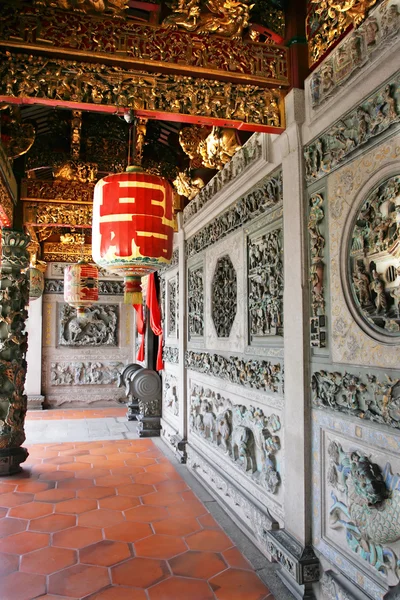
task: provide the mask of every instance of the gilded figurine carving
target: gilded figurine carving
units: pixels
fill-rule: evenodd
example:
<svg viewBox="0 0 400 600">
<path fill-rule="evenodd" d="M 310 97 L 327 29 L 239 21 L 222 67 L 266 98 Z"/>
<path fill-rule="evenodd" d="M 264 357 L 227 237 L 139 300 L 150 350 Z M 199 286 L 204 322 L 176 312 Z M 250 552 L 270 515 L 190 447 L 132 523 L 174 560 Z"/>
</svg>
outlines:
<svg viewBox="0 0 400 600">
<path fill-rule="evenodd" d="M 191 200 L 197 195 L 204 186 L 204 181 L 199 177 L 192 179 L 187 171 L 185 172 L 179 172 L 177 177 L 173 182 L 174 187 L 177 193 Z"/>
<path fill-rule="evenodd" d="M 200 141 L 198 148 L 199 153 L 202 157 L 203 165 L 208 168 L 221 170 L 224 166 L 241 147 L 237 137 L 236 131 L 234 130 L 214 126 L 211 132 L 204 140 Z"/>
<path fill-rule="evenodd" d="M 113 15 L 123 15 L 128 8 L 129 3 L 128 0 L 33 0 L 36 7 L 45 7 L 58 8 L 66 10 L 74 10 L 85 13 L 89 12 L 100 13 L 109 13 Z"/>
<path fill-rule="evenodd" d="M 199 146 L 200 142 L 206 139 L 210 132 L 210 129 L 206 127 L 196 126 L 186 126 L 181 129 L 179 135 L 179 142 L 184 152 L 188 155 L 191 160 L 190 165 L 192 169 L 200 168 L 202 165 L 202 158 L 199 152 Z"/>
</svg>

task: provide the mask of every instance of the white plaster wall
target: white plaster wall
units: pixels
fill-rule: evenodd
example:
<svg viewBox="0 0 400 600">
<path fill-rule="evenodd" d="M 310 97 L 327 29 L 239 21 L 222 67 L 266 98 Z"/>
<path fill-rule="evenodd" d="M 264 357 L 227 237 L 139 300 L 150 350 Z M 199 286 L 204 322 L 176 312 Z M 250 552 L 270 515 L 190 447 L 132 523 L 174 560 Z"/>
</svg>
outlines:
<svg viewBox="0 0 400 600">
<path fill-rule="evenodd" d="M 28 336 L 28 349 L 26 358 L 27 362 L 27 371 L 25 385 L 25 392 L 28 396 L 40 396 L 42 393 L 41 389 L 42 385 L 41 377 L 42 367 L 42 308 L 43 298 L 41 297 L 29 302 L 27 328 Z"/>
</svg>

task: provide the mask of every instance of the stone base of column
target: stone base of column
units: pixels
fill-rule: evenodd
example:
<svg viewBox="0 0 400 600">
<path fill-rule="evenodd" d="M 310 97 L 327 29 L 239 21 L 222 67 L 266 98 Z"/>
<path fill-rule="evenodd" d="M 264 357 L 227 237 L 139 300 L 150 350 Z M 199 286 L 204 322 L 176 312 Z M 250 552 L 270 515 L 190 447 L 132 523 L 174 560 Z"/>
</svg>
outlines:
<svg viewBox="0 0 400 600">
<path fill-rule="evenodd" d="M 22 469 L 20 465 L 22 463 L 26 460 L 29 455 L 28 450 L 22 447 L 16 448 L 8 448 L 0 450 L 0 477 L 3 476 L 12 475 L 20 472 Z"/>
<path fill-rule="evenodd" d="M 315 596 L 312 588 L 312 584 L 318 582 L 320 575 L 320 567 L 319 562 L 312 548 L 302 546 L 296 539 L 283 529 L 279 530 L 271 530 L 266 532 L 267 544 L 267 548 L 273 560 L 277 561 L 283 569 L 277 574 L 298 600 L 313 600 Z"/>
<path fill-rule="evenodd" d="M 28 395 L 27 404 L 27 409 L 30 410 L 43 410 L 45 401 L 45 396 L 41 395 Z"/>
<path fill-rule="evenodd" d="M 161 430 L 160 416 L 144 416 L 140 414 L 137 417 L 138 422 L 138 427 L 139 437 L 159 437 Z"/>
<path fill-rule="evenodd" d="M 128 412 L 127 410 L 127 415 L 128 421 L 134 421 L 138 419 L 138 414 L 139 416 L 140 410 L 139 403 L 137 398 L 130 398 L 130 400 L 127 404 Z"/>
</svg>

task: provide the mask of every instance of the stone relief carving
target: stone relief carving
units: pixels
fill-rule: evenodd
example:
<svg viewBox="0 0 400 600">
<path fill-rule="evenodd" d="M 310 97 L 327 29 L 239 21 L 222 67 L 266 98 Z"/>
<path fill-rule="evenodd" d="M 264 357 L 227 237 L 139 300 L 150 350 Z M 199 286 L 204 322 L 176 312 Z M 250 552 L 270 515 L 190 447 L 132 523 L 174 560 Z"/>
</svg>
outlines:
<svg viewBox="0 0 400 600">
<path fill-rule="evenodd" d="M 239 149 L 229 162 L 225 164 L 222 170 L 214 176 L 211 180 L 197 195 L 188 205 L 184 210 L 184 221 L 185 223 L 200 210 L 225 186 L 237 177 L 242 174 L 245 169 L 254 161 L 258 160 L 262 154 L 262 147 L 259 134 L 256 133 Z"/>
<path fill-rule="evenodd" d="M 281 426 L 279 417 L 274 414 L 267 417 L 261 409 L 252 407 L 248 408 L 242 405 L 234 405 L 229 399 L 224 397 L 208 388 L 198 385 L 192 385 L 190 399 L 190 428 L 226 455 L 250 477 L 254 482 L 263 487 L 270 493 L 275 494 L 281 481 L 279 472 L 277 471 L 275 455 L 280 450 L 280 437 L 275 435 Z"/>
<path fill-rule="evenodd" d="M 220 355 L 201 352 L 187 351 L 185 363 L 187 368 L 201 373 L 205 373 L 231 382 L 237 384 L 260 390 L 269 390 L 273 392 L 278 392 L 279 387 L 283 385 L 283 375 L 280 363 L 273 363 L 268 361 L 254 360 L 247 361 L 237 357 L 225 357 Z"/>
<path fill-rule="evenodd" d="M 283 335 L 283 232 L 280 228 L 267 234 L 248 240 L 248 275 L 249 297 L 249 318 L 250 334 L 252 338 L 276 335 Z"/>
<path fill-rule="evenodd" d="M 167 411 L 171 413 L 176 417 L 179 416 L 179 400 L 177 391 L 178 389 L 178 381 L 176 377 L 170 374 L 166 374 L 164 379 L 163 394 L 163 408 Z"/>
<path fill-rule="evenodd" d="M 216 332 L 218 337 L 229 337 L 236 314 L 237 308 L 237 282 L 236 271 L 229 256 L 225 255 L 217 260 L 212 282 L 212 317 Z"/>
<path fill-rule="evenodd" d="M 55 262 L 51 264 L 51 276 L 59 276 L 64 277 L 64 271 L 66 267 L 69 263 Z M 122 278 L 121 278 L 101 267 L 98 267 L 100 277 L 106 277 L 116 279 L 122 281 Z M 42 185 L 42 182 L 39 183 Z M 70 186 L 70 181 L 69 184 Z"/>
<path fill-rule="evenodd" d="M 59 308 L 59 344 L 62 346 L 118 346 L 118 334 L 119 306 L 116 304 L 97 304 L 92 307 L 86 309 L 84 317 L 78 318 L 75 309 L 67 304 L 62 304 Z"/>
<path fill-rule="evenodd" d="M 338 91 L 338 88 L 351 78 L 360 67 L 370 60 L 373 54 L 387 46 L 391 41 L 395 42 L 395 35 L 400 29 L 400 13 L 398 0 L 382 3 L 380 7 L 372 13 L 360 27 L 348 33 L 345 40 L 331 52 L 328 58 L 324 60 L 321 66 L 314 71 L 310 81 L 311 101 L 313 108 L 318 107 Z"/>
<path fill-rule="evenodd" d="M 345 452 L 339 443 L 332 441 L 328 448 L 330 465 L 327 475 L 328 484 L 332 488 L 331 497 L 333 502 L 330 508 L 330 527 L 336 529 L 344 529 L 346 533 L 346 541 L 351 550 L 361 559 L 366 561 L 388 580 L 390 586 L 396 585 L 400 579 L 400 571 L 398 557 L 388 544 L 393 544 L 400 539 L 400 475 L 392 475 L 391 466 L 388 462 L 383 470 L 367 456 L 358 450 Z"/>
<path fill-rule="evenodd" d="M 308 225 L 310 249 L 310 273 L 311 295 L 311 316 L 310 323 L 311 347 L 325 347 L 326 343 L 326 333 L 325 298 L 324 282 L 325 264 L 324 259 L 325 239 L 321 231 L 320 225 L 324 219 L 324 197 L 321 193 L 316 193 L 311 196 L 309 203 L 310 207 Z"/>
<path fill-rule="evenodd" d="M 350 285 L 355 303 L 364 320 L 371 328 L 391 337 L 400 338 L 400 255 L 398 249 L 400 241 L 400 176 L 395 176 L 387 180 L 372 191 L 362 205 L 356 217 L 351 239 L 349 254 Z"/>
<path fill-rule="evenodd" d="M 188 323 L 189 337 L 200 337 L 204 335 L 204 292 L 203 267 L 198 267 L 188 270 Z"/>
<path fill-rule="evenodd" d="M 163 360 L 170 363 L 174 364 L 178 364 L 179 360 L 179 350 L 177 347 L 165 346 L 164 345 L 163 352 Z"/>
<path fill-rule="evenodd" d="M 216 242 L 242 226 L 249 221 L 263 213 L 283 200 L 282 191 L 282 172 L 280 171 L 263 180 L 253 189 L 233 204 L 233 206 L 216 218 L 209 224 L 189 239 L 186 243 L 186 253 L 187 257 L 193 256 Z"/>
<path fill-rule="evenodd" d="M 350 596 L 336 580 L 329 571 L 324 573 L 321 582 L 321 591 L 323 592 L 323 596 L 324 600 L 354 600 L 354 596 Z"/>
<path fill-rule="evenodd" d="M 399 75 L 375 92 L 355 109 L 349 112 L 316 140 L 304 148 L 306 179 L 310 183 L 327 174 L 346 160 L 349 155 L 372 138 L 387 130 L 390 126 L 400 120 L 400 110 L 398 96 L 398 90 L 400 82 Z"/>
<path fill-rule="evenodd" d="M 291 535 L 284 529 L 277 529 L 266 532 L 267 550 L 271 555 L 294 579 L 300 585 L 306 585 L 319 580 L 320 573 L 319 562 L 311 546 L 303 546 Z"/>
<path fill-rule="evenodd" d="M 167 333 L 169 337 L 178 337 L 178 299 L 179 295 L 178 280 L 178 275 L 168 281 L 168 300 L 169 298 L 168 307 L 168 331 Z"/>
<path fill-rule="evenodd" d="M 109 385 L 117 382 L 119 372 L 124 368 L 124 364 L 118 361 L 112 362 L 61 362 L 51 363 L 50 372 L 50 384 L 53 386 L 59 386 L 64 385 L 68 386 L 79 385 Z"/>
<path fill-rule="evenodd" d="M 160 278 L 164 275 L 165 272 L 179 265 L 179 248 L 175 248 L 172 255 L 171 262 L 167 264 L 162 265 L 157 271 L 158 274 Z"/>
<path fill-rule="evenodd" d="M 124 285 L 122 281 L 109 281 L 99 280 L 99 295 L 122 295 L 124 292 Z M 64 281 L 60 279 L 45 279 L 44 294 L 63 294 L 64 290 Z"/>
<path fill-rule="evenodd" d="M 400 379 L 393 379 L 387 376 L 385 381 L 381 381 L 374 375 L 367 375 L 365 380 L 350 373 L 329 372 L 322 370 L 312 374 L 312 401 L 315 407 L 327 408 L 400 429 Z"/>
</svg>

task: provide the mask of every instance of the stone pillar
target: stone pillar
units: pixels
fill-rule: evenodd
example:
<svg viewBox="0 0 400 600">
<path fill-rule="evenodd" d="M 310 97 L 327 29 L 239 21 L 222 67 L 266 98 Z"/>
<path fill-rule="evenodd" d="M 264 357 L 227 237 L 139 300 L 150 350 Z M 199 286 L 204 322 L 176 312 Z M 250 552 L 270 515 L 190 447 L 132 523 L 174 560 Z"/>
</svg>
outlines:
<svg viewBox="0 0 400 600">
<path fill-rule="evenodd" d="M 179 312 L 178 316 L 179 322 L 179 374 L 178 378 L 179 384 L 179 399 L 180 403 L 179 418 L 179 438 L 176 443 L 177 453 L 182 463 L 186 463 L 187 425 L 187 372 L 185 366 L 185 357 L 187 341 L 187 295 L 185 243 L 185 233 L 183 227 L 183 212 L 177 214 L 179 227 L 178 237 L 179 255 Z"/>
<path fill-rule="evenodd" d="M 281 145 L 283 180 L 284 264 L 284 341 L 285 397 L 284 437 L 285 443 L 285 486 L 284 490 L 285 530 L 267 532 L 270 553 L 279 560 L 283 567 L 279 574 L 297 598 L 314 598 L 311 583 L 319 579 L 319 565 L 311 546 L 311 420 L 309 364 L 310 358 L 308 327 L 308 274 L 305 243 L 306 219 L 304 197 L 303 149 L 301 134 L 301 127 L 305 117 L 304 108 L 304 91 L 294 88 L 285 99 L 287 129 L 281 136 Z"/>
<path fill-rule="evenodd" d="M 29 452 L 20 446 L 25 441 L 24 423 L 27 406 L 27 398 L 24 392 L 24 388 L 26 373 L 27 332 L 25 330 L 29 292 L 29 283 L 28 276 L 24 270 L 29 266 L 29 255 L 27 249 L 30 240 L 29 236 L 17 231 L 3 229 L 1 233 L 0 289 L 0 475 L 10 475 L 20 471 L 20 464 L 26 460 Z"/>
<path fill-rule="evenodd" d="M 42 371 L 42 319 L 43 295 L 41 297 L 29 302 L 28 313 L 27 331 L 29 340 L 29 344 L 26 358 L 27 362 L 27 370 L 25 386 L 25 392 L 28 397 L 28 409 L 41 409 L 45 398 L 41 393 Z"/>
</svg>

